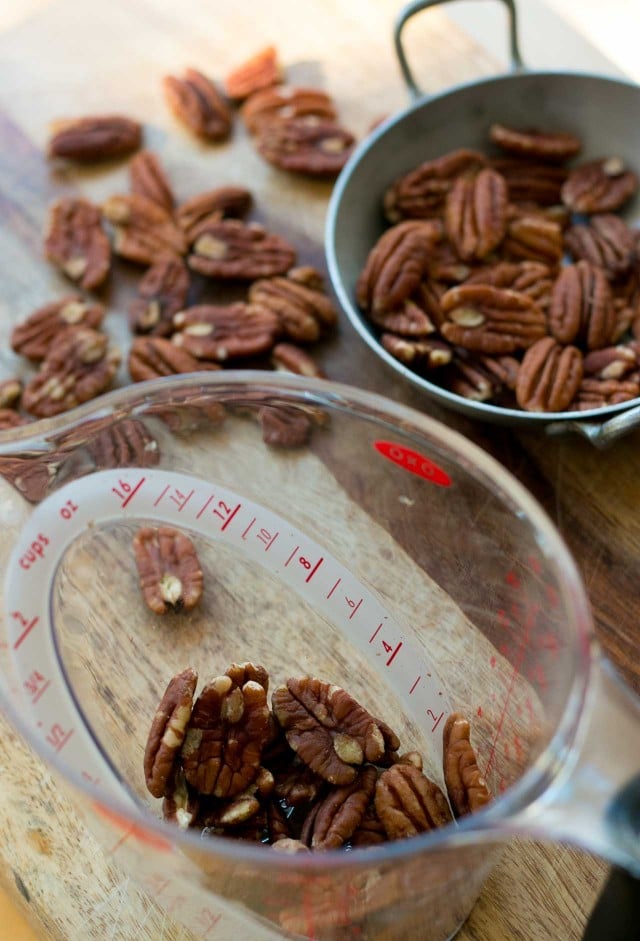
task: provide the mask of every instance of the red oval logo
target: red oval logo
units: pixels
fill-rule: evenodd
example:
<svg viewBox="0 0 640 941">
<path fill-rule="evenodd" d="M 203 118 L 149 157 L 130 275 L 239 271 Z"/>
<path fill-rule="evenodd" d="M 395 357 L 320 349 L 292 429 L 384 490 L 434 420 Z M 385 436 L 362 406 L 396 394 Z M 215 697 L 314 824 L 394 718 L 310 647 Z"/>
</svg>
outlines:
<svg viewBox="0 0 640 941">
<path fill-rule="evenodd" d="M 392 462 L 406 470 L 439 486 L 447 487 L 451 485 L 452 481 L 448 474 L 430 459 L 402 445 L 393 442 L 383 441 L 375 441 L 374 446 L 379 453 Z"/>
</svg>

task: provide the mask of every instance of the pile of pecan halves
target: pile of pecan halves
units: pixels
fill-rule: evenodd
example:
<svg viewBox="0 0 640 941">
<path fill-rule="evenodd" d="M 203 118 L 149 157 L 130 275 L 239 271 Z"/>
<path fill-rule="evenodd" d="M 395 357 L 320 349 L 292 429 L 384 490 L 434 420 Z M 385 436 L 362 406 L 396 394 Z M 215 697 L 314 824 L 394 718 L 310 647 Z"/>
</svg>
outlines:
<svg viewBox="0 0 640 941">
<path fill-rule="evenodd" d="M 581 141 L 570 133 L 523 132 L 494 123 L 489 132 L 493 155 L 462 148 L 425 163 L 395 181 L 385 193 L 383 210 L 390 226 L 372 249 L 356 286 L 357 303 L 379 332 L 380 343 L 392 356 L 430 381 L 464 398 L 537 412 L 593 409 L 628 401 L 640 396 L 640 231 L 631 229 L 617 213 L 638 191 L 638 177 L 618 156 L 569 165 L 581 149 Z"/>
<path fill-rule="evenodd" d="M 271 693 L 271 710 L 267 699 L 269 678 L 263 666 L 241 662 L 205 684 L 194 702 L 198 674 L 189 668 L 172 678 L 154 716 L 143 759 L 146 785 L 152 796 L 163 799 L 163 817 L 184 829 L 193 828 L 205 835 L 232 837 L 271 845 L 278 850 L 291 853 L 365 847 L 416 835 L 440 827 L 487 804 L 492 798 L 478 767 L 467 720 L 457 712 L 450 715 L 444 728 L 442 762 L 447 795 L 422 772 L 422 757 L 416 750 L 401 755 L 399 738 L 386 723 L 374 717 L 342 688 L 311 677 L 290 678 Z"/>
<path fill-rule="evenodd" d="M 49 157 L 84 164 L 130 156 L 130 193 L 113 195 L 100 207 L 81 197 L 65 196 L 51 206 L 45 240 L 45 255 L 68 279 L 85 292 L 100 291 L 107 283 L 117 257 L 145 268 L 127 314 L 133 338 L 126 363 L 132 381 L 229 366 L 239 368 L 272 368 L 312 376 L 325 375 L 306 349 L 334 329 L 338 313 L 324 290 L 322 274 L 310 266 L 296 266 L 297 250 L 286 239 L 245 218 L 252 207 L 252 192 L 241 186 L 221 186 L 177 204 L 169 179 L 154 152 L 141 148 L 144 131 L 138 122 L 121 115 L 94 115 L 58 123 L 49 141 Z M 268 47 L 226 76 L 225 95 L 208 76 L 189 68 L 182 77 L 166 76 L 163 85 L 167 104 L 189 133 L 205 141 L 220 141 L 230 136 L 235 101 L 260 153 L 281 169 L 323 177 L 336 176 L 348 157 L 354 139 L 339 126 L 333 101 L 321 90 L 285 86 L 274 47 Z M 13 329 L 10 346 L 38 368 L 24 388 L 16 377 L 0 382 L 0 429 L 65 412 L 109 389 L 123 358 L 100 329 L 106 312 L 103 303 L 76 292 L 46 303 Z M 206 282 L 235 285 L 242 297 L 233 303 L 199 303 Z"/>
</svg>

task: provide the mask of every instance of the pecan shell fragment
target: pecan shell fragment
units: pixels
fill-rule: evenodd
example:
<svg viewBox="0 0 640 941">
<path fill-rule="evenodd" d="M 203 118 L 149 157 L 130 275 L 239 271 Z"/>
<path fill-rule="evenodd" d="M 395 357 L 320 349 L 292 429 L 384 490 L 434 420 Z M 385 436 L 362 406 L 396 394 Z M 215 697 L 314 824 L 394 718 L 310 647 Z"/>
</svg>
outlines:
<svg viewBox="0 0 640 941">
<path fill-rule="evenodd" d="M 193 542 L 187 535 L 170 527 L 142 527 L 133 537 L 133 547 L 142 593 L 146 604 L 155 614 L 162 615 L 169 610 L 192 610 L 198 603 L 202 595 L 203 583 L 202 571 Z"/>
</svg>

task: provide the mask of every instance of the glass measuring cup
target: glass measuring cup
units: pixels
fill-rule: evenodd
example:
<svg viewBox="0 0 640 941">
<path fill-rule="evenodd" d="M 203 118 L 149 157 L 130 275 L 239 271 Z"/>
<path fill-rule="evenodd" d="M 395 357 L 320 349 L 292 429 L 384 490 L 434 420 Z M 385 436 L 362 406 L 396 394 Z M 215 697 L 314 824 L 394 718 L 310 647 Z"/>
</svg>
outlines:
<svg viewBox="0 0 640 941">
<path fill-rule="evenodd" d="M 59 773 L 110 855 L 137 878 L 155 900 L 202 938 L 449 938 L 467 916 L 507 836 L 518 833 L 573 841 L 639 873 L 638 815 L 640 709 L 603 660 L 594 641 L 587 600 L 574 564 L 553 526 L 524 489 L 492 459 L 457 434 L 416 412 L 371 394 L 331 383 L 267 374 L 226 373 L 179 377 L 116 392 L 63 418 L 20 429 L 0 442 L 3 595 L 1 705 L 20 732 Z M 286 856 L 259 845 L 185 832 L 160 820 L 158 804 L 145 792 L 141 759 L 151 719 L 170 675 L 192 665 L 204 679 L 245 658 L 266 665 L 274 686 L 293 675 L 310 674 L 340 685 L 397 730 L 404 748 L 421 750 L 429 776 L 442 780 L 442 727 L 450 710 L 468 716 L 480 763 L 496 798 L 488 808 L 445 829 L 368 849 Z M 192 612 L 157 618 L 142 603 L 131 548 L 131 536 L 141 525 L 165 521 L 193 535 L 206 579 L 203 603 Z M 293 448 L 265 444 L 259 418 L 263 409 L 289 409 L 307 425 L 308 438 Z"/>
</svg>

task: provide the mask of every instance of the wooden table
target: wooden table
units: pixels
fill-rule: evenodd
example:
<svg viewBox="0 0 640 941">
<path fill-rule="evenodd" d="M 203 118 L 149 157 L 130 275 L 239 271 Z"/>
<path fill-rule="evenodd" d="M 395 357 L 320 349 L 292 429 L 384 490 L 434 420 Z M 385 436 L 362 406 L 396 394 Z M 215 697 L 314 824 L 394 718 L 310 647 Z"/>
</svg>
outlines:
<svg viewBox="0 0 640 941">
<path fill-rule="evenodd" d="M 407 104 L 390 40 L 397 1 L 284 0 L 263 4 L 155 0 L 113 0 L 97 7 L 78 0 L 62 0 L 45 5 L 35 2 L 38 12 L 0 37 L 0 208 L 0 255 L 4 264 L 0 319 L 0 362 L 3 377 L 15 370 L 6 339 L 13 323 L 62 290 L 63 284 L 42 259 L 40 233 L 51 198 L 80 190 L 96 201 L 126 188 L 125 165 L 103 171 L 53 173 L 42 157 L 49 121 L 59 116 L 119 110 L 145 121 L 148 145 L 159 153 L 181 198 L 222 183 L 245 182 L 255 192 L 260 215 L 273 229 L 291 237 L 300 248 L 300 261 L 323 265 L 322 230 L 330 185 L 287 178 L 260 161 L 237 121 L 233 142 L 212 148 L 193 143 L 169 118 L 158 86 L 162 75 L 192 64 L 217 77 L 268 41 L 276 42 L 291 82 L 320 85 L 335 96 L 343 122 L 361 136 L 375 119 Z M 481 425 L 443 411 L 390 376 L 357 337 L 344 318 L 338 339 L 322 351 L 329 377 L 363 386 L 424 410 L 467 435 L 506 465 L 540 500 L 563 533 L 578 562 L 592 602 L 600 641 L 629 683 L 640 691 L 639 626 L 633 610 L 640 574 L 640 432 L 631 435 L 602 454 L 577 437 L 561 439 Z M 44 941 L 78 941 L 137 938 L 170 941 L 192 937 L 163 916 L 104 856 L 90 834 L 78 823 L 68 796 L 44 766 L 4 722 L 0 722 L 0 879 Z M 570 848 L 524 843 L 510 845 L 459 936 L 462 941 L 578 939 L 606 875 L 606 864 Z M 432 91 L 492 71 L 492 62 L 438 10 L 410 31 L 411 54 L 426 65 L 421 69 L 425 87 Z M 124 294 L 111 292 L 107 331 L 124 340 L 122 308 Z"/>
</svg>

